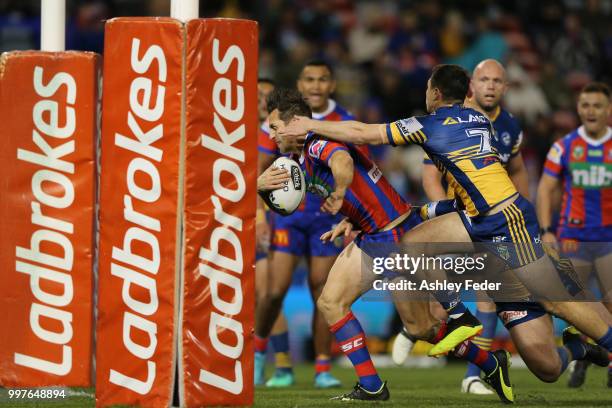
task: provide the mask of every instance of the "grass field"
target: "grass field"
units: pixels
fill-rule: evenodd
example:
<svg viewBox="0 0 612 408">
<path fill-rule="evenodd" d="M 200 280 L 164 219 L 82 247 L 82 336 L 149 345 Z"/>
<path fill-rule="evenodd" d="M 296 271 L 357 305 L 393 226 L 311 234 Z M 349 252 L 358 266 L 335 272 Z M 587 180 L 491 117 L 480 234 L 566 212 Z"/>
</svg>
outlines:
<svg viewBox="0 0 612 408">
<path fill-rule="evenodd" d="M 453 364 L 443 368 L 386 368 L 380 369 L 382 378 L 388 380 L 391 396 L 391 402 L 376 405 L 388 407 L 443 407 L 447 408 L 464 407 L 503 407 L 496 396 L 476 396 L 461 394 L 459 390 L 459 382 L 464 372 L 464 366 L 460 364 Z M 590 368 L 585 386 L 577 390 L 566 388 L 566 374 L 556 384 L 546 384 L 539 381 L 525 369 L 513 369 L 510 375 L 515 388 L 516 407 L 612 407 L 612 389 L 606 388 L 606 369 Z M 325 390 L 317 390 L 312 387 L 312 378 L 313 368 L 309 364 L 296 367 L 297 385 L 287 389 L 275 389 L 257 388 L 255 398 L 255 407 L 309 408 L 314 407 L 335 407 L 347 404 L 329 400 L 330 397 L 349 390 L 356 381 L 352 369 L 334 368 L 334 373 L 344 382 L 343 389 Z M 18 408 L 23 407 L 56 407 L 67 408 L 94 407 L 93 398 L 74 396 L 60 402 L 17 403 L 13 402 L 1 402 L 0 407 Z M 367 406 L 372 404 L 360 403 L 359 406 Z"/>
</svg>

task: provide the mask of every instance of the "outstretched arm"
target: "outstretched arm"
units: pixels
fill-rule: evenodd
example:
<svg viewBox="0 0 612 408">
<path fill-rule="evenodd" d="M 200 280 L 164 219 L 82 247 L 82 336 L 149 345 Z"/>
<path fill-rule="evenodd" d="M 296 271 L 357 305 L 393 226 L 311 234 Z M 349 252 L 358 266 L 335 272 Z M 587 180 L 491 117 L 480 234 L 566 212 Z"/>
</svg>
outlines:
<svg viewBox="0 0 612 408">
<path fill-rule="evenodd" d="M 283 130 L 279 132 L 279 136 L 295 136 L 302 135 L 309 132 L 313 132 L 324 137 L 341 142 L 357 144 L 371 144 L 375 145 L 388 143 L 385 133 L 385 124 L 368 124 L 356 121 L 321 121 L 312 119 L 305 117 L 298 116 Z"/>
</svg>

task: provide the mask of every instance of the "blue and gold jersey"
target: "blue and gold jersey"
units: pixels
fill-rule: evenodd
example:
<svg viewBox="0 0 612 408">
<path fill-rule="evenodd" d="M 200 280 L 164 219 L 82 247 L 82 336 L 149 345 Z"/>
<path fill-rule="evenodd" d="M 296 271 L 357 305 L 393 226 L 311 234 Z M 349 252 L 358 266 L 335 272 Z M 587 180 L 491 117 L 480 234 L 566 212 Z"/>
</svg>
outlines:
<svg viewBox="0 0 612 408">
<path fill-rule="evenodd" d="M 517 191 L 503 166 L 497 153 L 492 146 L 493 128 L 488 118 L 478 111 L 458 104 L 451 106 L 442 107 L 429 115 L 404 119 L 386 125 L 386 135 L 390 144 L 395 146 L 410 143 L 420 145 L 438 168 L 444 173 L 446 181 L 455 194 L 463 203 L 470 217 L 485 213 L 495 206 L 517 193 Z"/>
<path fill-rule="evenodd" d="M 495 132 L 492 138 L 492 146 L 496 149 L 502 163 L 505 167 L 509 161 L 519 153 L 523 135 L 520 125 L 515 117 L 507 111 L 498 106 L 496 110 L 490 117 Z"/>
</svg>

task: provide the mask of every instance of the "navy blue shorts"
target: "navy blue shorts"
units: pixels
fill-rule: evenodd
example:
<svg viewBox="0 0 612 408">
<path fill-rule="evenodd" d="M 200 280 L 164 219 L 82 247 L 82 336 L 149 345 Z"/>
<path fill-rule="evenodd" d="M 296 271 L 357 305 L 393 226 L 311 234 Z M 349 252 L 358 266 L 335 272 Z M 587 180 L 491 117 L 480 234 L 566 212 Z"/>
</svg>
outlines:
<svg viewBox="0 0 612 408">
<path fill-rule="evenodd" d="M 511 328 L 534 319 L 541 317 L 547 313 L 540 303 L 534 302 L 496 302 L 497 312 L 498 316 L 501 320 L 506 328 L 506 329 L 510 330 Z"/>
<path fill-rule="evenodd" d="M 513 269 L 526 265 L 537 260 L 544 254 L 539 233 L 539 226 L 534 207 L 528 200 L 519 195 L 514 202 L 502 211 L 492 215 L 484 216 L 468 217 L 465 211 L 460 211 L 459 214 L 473 242 L 486 244 L 485 248 L 506 262 L 508 266 Z"/>
<path fill-rule="evenodd" d="M 317 212 L 296 212 L 288 216 L 282 216 L 278 214 L 274 214 L 274 226 L 271 246 L 269 250 L 283 252 L 298 256 L 336 256 L 340 254 L 344 247 L 343 237 L 340 237 L 333 242 L 321 242 L 320 236 L 334 228 L 342 219 L 341 214 L 333 215 Z"/>
<path fill-rule="evenodd" d="M 612 242 L 585 242 L 577 241 L 565 238 L 561 238 L 560 245 L 562 249 L 562 255 L 567 258 L 584 260 L 592 263 L 597 259 L 609 255 L 612 251 Z M 567 245 L 563 245 L 568 241 L 575 241 L 574 245 L 577 246 L 575 250 L 570 251 L 566 249 Z"/>
<path fill-rule="evenodd" d="M 423 222 L 418 210 L 414 209 L 404 221 L 394 228 L 387 231 L 383 231 L 371 233 L 366 233 L 362 232 L 355 237 L 354 242 L 359 248 L 371 257 L 384 257 L 394 252 L 399 252 L 399 243 L 403 235 L 410 230 Z"/>
</svg>

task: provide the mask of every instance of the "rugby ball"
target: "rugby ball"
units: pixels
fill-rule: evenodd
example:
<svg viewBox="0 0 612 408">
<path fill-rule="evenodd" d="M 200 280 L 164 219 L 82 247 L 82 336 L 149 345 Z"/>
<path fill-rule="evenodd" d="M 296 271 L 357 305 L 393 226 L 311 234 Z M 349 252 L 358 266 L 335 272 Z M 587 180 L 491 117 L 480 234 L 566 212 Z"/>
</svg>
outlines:
<svg viewBox="0 0 612 408">
<path fill-rule="evenodd" d="M 286 169 L 290 175 L 290 179 L 286 181 L 284 187 L 279 189 L 268 192 L 266 201 L 269 207 L 274 211 L 282 215 L 288 215 L 292 213 L 297 209 L 304 198 L 306 190 L 305 178 L 300 166 L 296 161 L 286 157 L 280 157 L 273 162 L 273 166 L 282 169 Z"/>
</svg>

